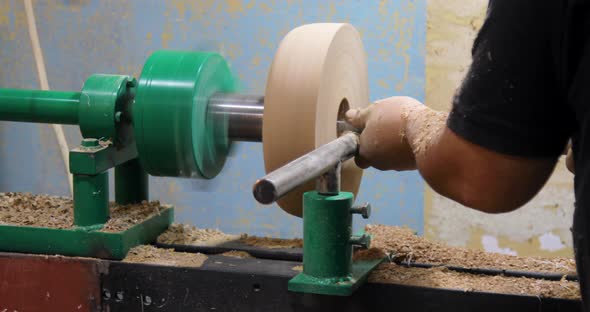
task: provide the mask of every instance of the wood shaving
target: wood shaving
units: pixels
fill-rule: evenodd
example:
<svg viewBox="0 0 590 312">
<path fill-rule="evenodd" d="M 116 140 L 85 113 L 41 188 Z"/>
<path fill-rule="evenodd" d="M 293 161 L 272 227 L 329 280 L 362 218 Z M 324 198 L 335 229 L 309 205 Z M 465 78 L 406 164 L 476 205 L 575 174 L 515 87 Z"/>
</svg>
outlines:
<svg viewBox="0 0 590 312">
<path fill-rule="evenodd" d="M 41 227 L 63 229 L 73 227 L 73 202 L 71 198 L 45 195 L 35 195 L 28 193 L 13 193 L 0 193 L 0 224 L 12 225 Z M 116 232 L 125 230 L 132 226 L 141 222 L 152 216 L 158 214 L 164 207 L 158 201 L 150 202 L 145 201 L 140 204 L 127 205 L 123 206 L 113 203 L 109 204 L 111 217 L 107 222 L 102 230 L 106 232 Z"/>
<path fill-rule="evenodd" d="M 520 271 L 565 274 L 575 274 L 576 268 L 574 259 L 560 258 L 520 257 L 493 253 L 457 247 L 450 247 L 438 242 L 432 242 L 422 237 L 418 236 L 411 230 L 407 228 L 379 225 L 367 225 L 365 230 L 372 235 L 372 247 L 380 249 L 397 261 L 453 266 L 458 266 L 468 268 L 481 268 Z"/>
<path fill-rule="evenodd" d="M 43 195 L 33 195 L 29 193 L 0 193 L 0 224 L 43 227 L 62 229 L 72 227 L 73 223 L 73 209 L 71 198 Z"/>
<path fill-rule="evenodd" d="M 272 249 L 279 248 L 303 248 L 303 240 L 299 238 L 291 239 L 284 239 L 264 237 L 259 237 L 253 236 L 243 235 L 239 241 L 247 245 L 266 248 Z"/>
<path fill-rule="evenodd" d="M 220 255 L 224 256 L 238 258 L 255 258 L 249 254 L 250 253 L 243 251 L 239 251 L 233 250 L 231 251 L 225 252 Z"/>
<path fill-rule="evenodd" d="M 136 263 L 142 263 L 163 265 L 181 267 L 201 267 L 207 258 L 206 254 L 194 253 L 176 252 L 172 249 L 167 249 L 159 248 L 149 245 L 140 245 L 131 249 L 123 260 L 123 262 Z"/>
<path fill-rule="evenodd" d="M 536 279 L 513 277 L 481 275 L 455 272 L 442 267 L 432 268 L 428 269 L 407 267 L 402 266 L 391 263 L 383 263 L 369 276 L 369 282 L 376 283 L 386 283 L 426 287 L 454 289 L 470 292 L 476 291 L 533 296 L 552 298 L 558 298 L 580 300 L 579 283 L 565 280 L 557 281 L 552 281 Z"/>
<path fill-rule="evenodd" d="M 386 257 L 387 256 L 385 252 L 381 249 L 373 247 L 371 247 L 371 248 L 363 250 L 358 250 L 354 252 L 353 257 L 353 261 L 371 260 L 382 259 Z"/>
<path fill-rule="evenodd" d="M 170 206 L 162 206 L 159 201 L 148 202 L 144 200 L 141 204 L 120 205 L 113 203 L 110 204 L 110 218 L 104 226 L 101 232 L 119 232 L 127 229 L 155 215 L 159 215 L 161 210 L 168 208 Z"/>
<path fill-rule="evenodd" d="M 200 229 L 192 225 L 180 224 L 172 224 L 169 229 L 160 235 L 157 240 L 158 243 L 174 245 L 174 244 L 189 245 L 218 245 L 230 241 L 239 239 L 241 235 L 230 235 L 214 229 Z"/>
</svg>

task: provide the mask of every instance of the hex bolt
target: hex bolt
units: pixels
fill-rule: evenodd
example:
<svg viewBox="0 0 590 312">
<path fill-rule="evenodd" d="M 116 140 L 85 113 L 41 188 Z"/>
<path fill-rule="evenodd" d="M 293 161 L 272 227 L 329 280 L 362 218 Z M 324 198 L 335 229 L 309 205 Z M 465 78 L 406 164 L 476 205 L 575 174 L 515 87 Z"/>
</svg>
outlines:
<svg viewBox="0 0 590 312">
<path fill-rule="evenodd" d="M 370 247 L 371 238 L 369 235 L 363 234 L 361 235 L 354 235 L 350 237 L 349 243 L 354 246 L 358 246 L 362 248 L 367 249 Z"/>
<path fill-rule="evenodd" d="M 111 298 L 111 294 L 109 290 L 107 289 L 103 289 L 103 299 L 105 300 L 109 300 Z"/>
<path fill-rule="evenodd" d="M 350 208 L 350 212 L 353 214 L 360 214 L 364 219 L 368 219 L 370 217 L 371 213 L 371 207 L 370 203 L 365 203 L 359 206 L 354 206 Z"/>
<path fill-rule="evenodd" d="M 122 291 L 117 291 L 115 299 L 118 302 L 122 302 L 124 298 L 124 292 Z"/>
<path fill-rule="evenodd" d="M 151 305 L 152 301 L 151 297 L 150 296 L 147 296 L 143 297 L 143 305 L 147 306 Z"/>
</svg>

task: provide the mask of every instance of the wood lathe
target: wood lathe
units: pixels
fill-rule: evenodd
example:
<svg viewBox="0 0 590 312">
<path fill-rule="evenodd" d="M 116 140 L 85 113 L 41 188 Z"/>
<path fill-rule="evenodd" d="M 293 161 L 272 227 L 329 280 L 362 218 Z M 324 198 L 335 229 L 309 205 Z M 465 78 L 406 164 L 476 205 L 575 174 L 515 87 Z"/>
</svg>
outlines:
<svg viewBox="0 0 590 312">
<path fill-rule="evenodd" d="M 342 121 L 347 109 L 362 107 L 369 104 L 366 59 L 359 33 L 349 24 L 309 24 L 292 30 L 282 41 L 273 60 L 264 95 L 244 95 L 236 92 L 236 82 L 225 60 L 217 53 L 168 51 L 155 51 L 146 62 L 138 79 L 129 76 L 96 74 L 87 79 L 80 92 L 0 89 L 0 120 L 79 125 L 83 140 L 79 147 L 70 150 L 70 171 L 74 180 L 73 225 L 70 229 L 0 224 L 0 276 L 4 285 L 26 279 L 37 279 L 38 283 L 12 289 L 4 288 L 0 298 L 16 307 L 31 307 L 40 300 L 54 303 L 50 311 L 78 310 L 83 311 L 169 311 L 190 310 L 252 311 L 332 310 L 345 311 L 390 310 L 393 306 L 429 310 L 422 297 L 431 297 L 452 307 L 463 304 L 472 308 L 474 298 L 490 307 L 512 303 L 518 308 L 543 307 L 543 312 L 577 305 L 577 301 L 479 293 L 467 297 L 461 292 L 369 283 L 361 288 L 368 276 L 387 256 L 353 257 L 354 250 L 370 248 L 371 236 L 361 232 L 353 234 L 352 219 L 355 214 L 369 219 L 371 204 L 353 205 L 363 172 L 351 160 L 357 152 L 359 131 Z M 115 202 L 119 205 L 137 204 L 148 200 L 148 175 L 172 177 L 213 179 L 222 169 L 232 141 L 262 142 L 267 175 L 253 182 L 253 197 L 262 204 L 277 202 L 288 213 L 303 218 L 303 249 L 275 250 L 234 243 L 217 246 L 155 245 L 186 252 L 208 254 L 209 258 L 198 268 L 176 267 L 120 262 L 133 247 L 154 242 L 174 221 L 173 207 L 161 207 L 158 213 L 122 231 L 103 231 L 112 213 L 109 204 L 108 169 L 115 168 Z M 238 259 L 218 255 L 231 250 L 246 251 L 256 258 Z M 63 285 L 53 296 L 67 298 L 58 302 L 52 301 L 50 293 L 59 284 Z M 26 253 L 71 256 L 65 257 L 41 257 Z M 23 292 L 34 298 L 24 301 Z M 293 270 L 303 261 L 303 270 Z M 36 300 L 38 292 L 45 296 Z"/>
</svg>

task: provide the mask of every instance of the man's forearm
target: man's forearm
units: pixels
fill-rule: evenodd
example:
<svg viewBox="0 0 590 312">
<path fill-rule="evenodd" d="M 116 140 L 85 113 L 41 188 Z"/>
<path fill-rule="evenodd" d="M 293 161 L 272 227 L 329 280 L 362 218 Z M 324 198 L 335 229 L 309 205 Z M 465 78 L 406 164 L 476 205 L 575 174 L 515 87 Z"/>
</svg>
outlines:
<svg viewBox="0 0 590 312">
<path fill-rule="evenodd" d="M 436 191 L 442 195 L 469 207 L 479 210 L 493 213 L 511 211 L 521 206 L 533 197 L 543 185 L 552 171 L 555 159 L 530 159 L 500 154 L 469 142 L 456 135 L 446 125 L 448 113 L 433 110 L 426 107 L 409 107 L 404 112 L 403 118 L 405 123 L 403 134 L 415 156 L 417 168 L 427 183 Z"/>
<path fill-rule="evenodd" d="M 556 162 L 556 157 L 542 158 L 528 158 L 505 155 L 466 140 L 452 131 L 446 125 L 449 114 L 432 110 L 414 99 L 406 97 L 391 97 L 379 101 L 362 110 L 352 110 L 346 113 L 347 120 L 356 127 L 363 130 L 360 137 L 359 155 L 355 158 L 358 165 L 363 168 L 370 166 L 383 170 L 419 170 L 425 181 L 438 193 L 469 207 L 482 211 L 495 213 L 513 210 L 524 204 L 534 196 L 549 177 Z"/>
</svg>

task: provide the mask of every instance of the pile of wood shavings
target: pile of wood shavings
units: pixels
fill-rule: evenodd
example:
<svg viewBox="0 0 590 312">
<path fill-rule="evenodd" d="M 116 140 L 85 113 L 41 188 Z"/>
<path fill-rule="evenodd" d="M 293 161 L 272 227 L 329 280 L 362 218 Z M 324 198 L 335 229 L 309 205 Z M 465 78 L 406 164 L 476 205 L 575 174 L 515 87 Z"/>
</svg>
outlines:
<svg viewBox="0 0 590 312">
<path fill-rule="evenodd" d="M 123 260 L 123 262 L 138 263 L 143 263 L 182 267 L 201 267 L 207 258 L 206 254 L 194 253 L 176 252 L 172 249 L 167 249 L 159 248 L 149 245 L 141 245 L 131 249 Z"/>
<path fill-rule="evenodd" d="M 173 245 L 173 244 L 192 245 L 215 245 L 230 241 L 239 239 L 240 235 L 230 235 L 214 229 L 200 229 L 192 225 L 180 224 L 172 224 L 168 229 L 158 237 L 157 242 L 159 243 Z"/>
<path fill-rule="evenodd" d="M 243 235 L 239 241 L 247 245 L 258 247 L 274 249 L 279 248 L 303 248 L 303 240 L 298 238 L 292 239 L 284 239 L 264 237 L 259 237 L 253 236 Z"/>
<path fill-rule="evenodd" d="M 0 224 L 42 227 L 62 229 L 73 227 L 73 203 L 72 198 L 44 195 L 33 195 L 29 193 L 0 193 Z M 122 206 L 114 203 L 110 203 L 110 218 L 101 231 L 110 232 L 117 232 L 122 231 L 159 213 L 162 207 L 158 201 L 150 202 L 145 201 L 140 204 L 126 205 Z"/>
<path fill-rule="evenodd" d="M 395 260 L 399 261 L 472 268 L 480 268 L 549 273 L 564 274 L 575 274 L 576 270 L 574 259 L 561 258 L 522 257 L 491 253 L 487 253 L 483 251 L 447 246 L 441 243 L 433 242 L 418 236 L 412 231 L 406 228 L 378 225 L 367 225 L 365 230 L 372 235 L 372 247 L 381 249 Z"/>
<path fill-rule="evenodd" d="M 120 205 L 112 203 L 110 205 L 110 218 L 101 231 L 106 232 L 120 232 L 153 216 L 159 214 L 161 209 L 169 208 L 169 206 L 162 206 L 159 201 L 147 202 L 149 201 L 144 201 L 140 204 Z"/>
<path fill-rule="evenodd" d="M 73 222 L 73 216 L 72 201 L 70 198 L 44 195 L 33 195 L 29 193 L 0 193 L 0 224 L 43 227 L 54 228 L 68 228 L 72 226 Z"/>
<path fill-rule="evenodd" d="M 406 267 L 390 263 L 386 263 L 379 266 L 369 277 L 369 282 L 378 283 L 387 283 L 414 286 L 444 288 L 473 292 L 477 291 L 510 294 L 534 296 L 552 298 L 558 298 L 580 300 L 579 283 L 565 280 L 555 281 L 515 277 L 480 275 L 455 272 L 442 267 L 432 268 L 431 269 Z"/>
</svg>

